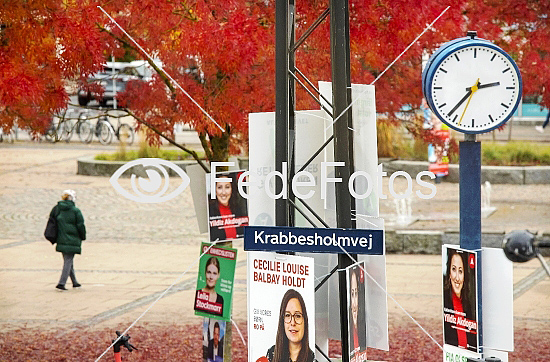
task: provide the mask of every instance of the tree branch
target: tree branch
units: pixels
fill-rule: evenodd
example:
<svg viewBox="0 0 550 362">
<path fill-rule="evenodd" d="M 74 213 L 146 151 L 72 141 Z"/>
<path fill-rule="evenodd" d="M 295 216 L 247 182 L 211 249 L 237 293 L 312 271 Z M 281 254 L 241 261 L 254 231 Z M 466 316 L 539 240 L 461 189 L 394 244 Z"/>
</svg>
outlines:
<svg viewBox="0 0 550 362">
<path fill-rule="evenodd" d="M 206 139 L 206 134 L 205 132 L 201 132 L 199 133 L 199 137 L 202 146 L 205 151 L 206 156 L 208 160 L 212 160 L 213 159 L 213 155 L 210 148 L 207 140 Z"/>
<path fill-rule="evenodd" d="M 164 71 L 158 67 L 156 63 L 154 62 L 146 54 L 145 58 L 150 66 L 151 66 L 170 90 L 173 95 L 175 96 L 176 90 L 169 79 Z M 96 22 L 96 24 L 100 30 L 109 34 L 112 38 L 126 46 L 132 49 L 139 54 L 141 51 L 132 44 L 120 37 L 116 35 L 109 30 L 105 28 L 100 24 Z"/>
<path fill-rule="evenodd" d="M 125 110 L 128 114 L 136 119 L 136 120 L 150 129 L 158 135 L 163 138 L 171 144 L 188 153 L 192 155 L 193 157 L 206 173 L 208 173 L 211 171 L 209 169 L 199 157 L 196 152 L 181 145 L 176 142 L 171 138 L 165 135 L 159 130 L 155 127 L 146 121 L 138 117 L 132 112 L 128 110 Z"/>
</svg>

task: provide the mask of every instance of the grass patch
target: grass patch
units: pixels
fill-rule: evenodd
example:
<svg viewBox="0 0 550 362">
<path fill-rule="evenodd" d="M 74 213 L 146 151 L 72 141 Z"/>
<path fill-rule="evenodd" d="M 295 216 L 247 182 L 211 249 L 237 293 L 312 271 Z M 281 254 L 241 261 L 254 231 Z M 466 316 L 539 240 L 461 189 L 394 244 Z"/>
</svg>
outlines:
<svg viewBox="0 0 550 362">
<path fill-rule="evenodd" d="M 482 142 L 482 164 L 487 165 L 544 165 L 550 165 L 550 145 L 546 144 L 529 142 L 519 142 L 497 143 L 484 141 L 486 142 Z"/>
<path fill-rule="evenodd" d="M 102 153 L 95 156 L 95 160 L 112 161 L 130 161 L 141 158 L 158 158 L 171 161 L 186 160 L 193 160 L 193 157 L 189 153 L 179 150 L 168 150 L 144 144 L 141 144 L 139 150 L 129 150 L 121 149 L 113 153 Z M 204 153 L 198 152 L 200 158 L 204 158 Z"/>
</svg>

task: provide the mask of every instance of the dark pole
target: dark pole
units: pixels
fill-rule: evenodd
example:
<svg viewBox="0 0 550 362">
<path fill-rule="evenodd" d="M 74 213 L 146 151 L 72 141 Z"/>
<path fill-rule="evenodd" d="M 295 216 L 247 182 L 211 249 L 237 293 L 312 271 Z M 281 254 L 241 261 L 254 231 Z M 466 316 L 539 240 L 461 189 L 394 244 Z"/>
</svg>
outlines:
<svg viewBox="0 0 550 362">
<path fill-rule="evenodd" d="M 288 103 L 288 111 L 289 115 L 288 126 L 289 131 L 288 148 L 289 146 L 288 163 L 289 167 L 288 174 L 288 180 L 292 180 L 294 175 L 295 163 L 296 134 L 295 129 L 295 95 L 296 85 L 295 78 L 290 75 L 287 70 L 286 76 L 288 81 L 288 92 L 289 96 Z M 289 12 L 288 27 L 289 39 L 287 48 L 288 58 L 289 70 L 293 75 L 295 72 L 295 52 L 290 50 L 294 48 L 295 40 L 295 0 L 289 0 Z M 288 226 L 295 226 L 295 214 L 289 203 L 287 202 Z M 289 202 L 294 203 L 295 201 L 295 196 L 289 189 Z"/>
<path fill-rule="evenodd" d="M 290 105 L 289 82 L 288 69 L 289 71 L 289 24 L 288 20 L 289 8 L 289 0 L 277 0 L 275 12 L 275 28 L 276 32 L 275 47 L 275 61 L 276 65 L 275 74 L 276 105 L 275 118 L 275 170 L 282 172 L 283 162 L 288 162 L 288 151 L 289 109 Z M 275 224 L 278 226 L 288 226 L 289 216 L 287 200 L 280 198 L 275 201 Z M 275 178 L 275 194 L 278 194 L 282 189 L 282 183 L 279 178 Z"/>
<path fill-rule="evenodd" d="M 337 118 L 351 103 L 351 94 L 349 32 L 349 17 L 348 0 L 331 0 L 330 5 L 331 49 L 333 114 Z M 337 226 L 341 228 L 354 228 L 351 216 L 354 203 L 348 190 L 348 183 L 352 170 L 352 140 L 350 136 L 351 108 L 333 124 L 334 146 L 334 161 L 344 162 L 345 166 L 335 168 L 335 176 L 342 179 L 342 183 L 336 183 L 336 204 Z M 342 357 L 342 362 L 349 362 L 348 316 L 347 305 L 347 290 L 346 275 L 344 271 L 339 271 L 339 293 Z M 352 264 L 351 258 L 344 254 L 338 254 L 338 268 L 342 270 Z M 356 258 L 356 254 L 351 256 Z"/>
<path fill-rule="evenodd" d="M 460 142 L 459 149 L 460 155 L 459 166 L 460 226 L 460 247 L 464 249 L 473 250 L 481 250 L 481 242 L 481 143 L 476 141 L 476 134 L 465 134 L 464 142 Z M 477 252 L 477 269 L 478 319 L 479 346 L 482 346 L 482 283 L 481 274 L 482 268 L 480 252 Z"/>
</svg>

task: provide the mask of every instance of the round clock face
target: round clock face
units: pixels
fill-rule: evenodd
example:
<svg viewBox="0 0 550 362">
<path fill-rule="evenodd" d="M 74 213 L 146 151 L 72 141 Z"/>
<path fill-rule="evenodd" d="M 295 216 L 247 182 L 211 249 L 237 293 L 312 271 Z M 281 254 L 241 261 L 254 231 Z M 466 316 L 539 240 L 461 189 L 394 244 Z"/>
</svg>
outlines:
<svg viewBox="0 0 550 362">
<path fill-rule="evenodd" d="M 511 117 L 519 102 L 521 94 L 521 78 L 518 68 L 510 57 L 499 48 L 477 44 L 463 47 L 442 56 L 440 61 L 435 64 L 428 83 L 427 92 L 428 103 L 440 119 L 456 130 L 467 133 L 479 133 L 486 132 L 499 126 Z"/>
</svg>

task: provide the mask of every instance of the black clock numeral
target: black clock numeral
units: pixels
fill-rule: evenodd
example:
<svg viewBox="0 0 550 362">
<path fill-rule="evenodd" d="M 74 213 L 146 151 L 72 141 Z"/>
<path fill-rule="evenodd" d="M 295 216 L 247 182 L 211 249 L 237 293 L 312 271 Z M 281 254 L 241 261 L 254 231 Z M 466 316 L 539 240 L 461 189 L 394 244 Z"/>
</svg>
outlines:
<svg viewBox="0 0 550 362">
<path fill-rule="evenodd" d="M 492 62 L 496 56 L 498 54 L 494 54 L 490 60 Z"/>
<path fill-rule="evenodd" d="M 501 72 L 504 73 L 505 73 L 510 70 L 510 68 L 506 68 L 506 69 Z"/>
<path fill-rule="evenodd" d="M 460 61 L 460 60 L 457 54 L 455 52 L 455 57 L 458 62 Z"/>
<path fill-rule="evenodd" d="M 505 105 L 507 104 L 501 103 L 502 106 L 506 108 L 509 108 L 509 106 Z"/>
<path fill-rule="evenodd" d="M 438 106 L 439 108 L 443 108 L 446 104 L 447 103 L 444 103 Z"/>
<path fill-rule="evenodd" d="M 495 122 L 494 121 L 491 115 L 488 115 L 489 118 L 491 122 Z"/>
</svg>

